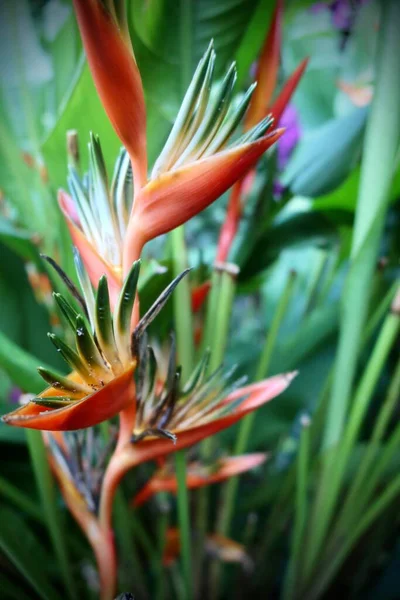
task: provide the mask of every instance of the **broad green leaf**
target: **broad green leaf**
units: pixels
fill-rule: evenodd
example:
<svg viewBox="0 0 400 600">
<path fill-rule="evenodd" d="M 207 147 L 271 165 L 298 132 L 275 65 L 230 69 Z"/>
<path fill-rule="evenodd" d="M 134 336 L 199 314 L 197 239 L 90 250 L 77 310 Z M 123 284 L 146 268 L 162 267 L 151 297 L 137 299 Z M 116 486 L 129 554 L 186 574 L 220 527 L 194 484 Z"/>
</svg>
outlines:
<svg viewBox="0 0 400 600">
<path fill-rule="evenodd" d="M 75 77 L 61 107 L 59 117 L 55 126 L 42 145 L 42 150 L 49 173 L 51 183 L 57 187 L 66 187 L 67 169 L 66 138 L 66 132 L 70 129 L 76 129 L 80 140 L 83 169 L 86 170 L 88 165 L 88 155 L 85 149 L 89 140 L 90 131 L 99 135 L 108 168 L 110 174 L 121 145 L 110 124 L 98 97 L 87 64 L 82 60 L 76 71 Z"/>
<path fill-rule="evenodd" d="M 39 252 L 32 235 L 29 231 L 15 228 L 10 220 L 5 219 L 4 217 L 0 217 L 0 241 L 25 260 L 29 260 L 37 264 L 40 262 Z"/>
<path fill-rule="evenodd" d="M 330 191 L 343 181 L 355 164 L 360 154 L 363 132 L 367 113 L 366 109 L 358 109 L 343 117 L 329 122 L 304 136 L 297 148 L 282 178 L 283 183 L 290 186 L 291 191 L 295 194 L 314 197 Z"/>
<path fill-rule="evenodd" d="M 313 204 L 313 208 L 320 211 L 341 210 L 354 211 L 356 207 L 358 189 L 360 182 L 360 169 L 356 168 L 338 188 L 329 193 L 314 199 Z M 400 168 L 397 168 L 393 178 L 390 193 L 390 201 L 394 202 L 400 197 Z"/>
<path fill-rule="evenodd" d="M 184 3 L 154 0 L 150 2 L 142 0 L 131 6 L 130 17 L 134 39 L 134 48 L 143 81 L 147 107 L 148 153 L 151 166 L 166 139 L 197 63 L 205 51 L 211 39 L 213 39 L 217 55 L 216 68 L 216 77 L 222 75 L 235 53 L 258 2 L 254 0 L 222 0 L 217 4 L 212 0 L 188 1 Z M 269 24 L 266 18 L 265 27 Z M 181 9 L 185 3 L 185 10 Z"/>
</svg>

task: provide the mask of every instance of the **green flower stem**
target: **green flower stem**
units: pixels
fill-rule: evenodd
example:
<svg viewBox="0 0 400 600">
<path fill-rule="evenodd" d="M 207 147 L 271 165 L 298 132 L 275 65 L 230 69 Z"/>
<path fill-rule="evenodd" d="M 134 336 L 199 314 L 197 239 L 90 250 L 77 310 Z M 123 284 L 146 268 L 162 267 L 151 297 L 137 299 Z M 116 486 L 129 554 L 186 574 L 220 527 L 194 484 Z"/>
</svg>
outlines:
<svg viewBox="0 0 400 600">
<path fill-rule="evenodd" d="M 192 583 L 192 570 L 191 547 L 191 534 L 189 510 L 188 493 L 186 482 L 186 460 L 184 451 L 177 451 L 175 454 L 175 464 L 178 487 L 177 495 L 178 515 L 179 531 L 180 535 L 181 553 L 183 572 L 186 594 L 186 600 L 193 598 Z"/>
<path fill-rule="evenodd" d="M 195 358 L 193 317 L 191 309 L 191 291 L 189 278 L 184 278 L 173 294 L 175 321 L 175 328 L 177 340 L 177 349 L 179 362 L 182 368 L 182 380 L 189 376 L 192 371 Z M 180 0 L 179 4 L 180 10 L 180 44 L 181 78 L 182 95 L 184 95 L 191 79 L 192 61 L 192 24 L 191 3 L 184 0 Z M 171 231 L 171 241 L 174 278 L 188 267 L 187 251 L 185 241 L 184 225 Z"/>
<path fill-rule="evenodd" d="M 52 476 L 47 458 L 46 451 L 40 432 L 26 429 L 27 443 L 44 514 L 53 546 L 60 565 L 60 568 L 68 594 L 71 599 L 77 598 L 75 583 L 70 566 L 59 511 L 56 507 Z M 0 332 L 0 365 L 16 384 L 27 390 L 37 393 L 43 389 L 43 380 L 38 374 L 36 369 L 39 361 L 34 357 L 20 348 Z"/>
<path fill-rule="evenodd" d="M 336 505 L 336 500 L 340 491 L 348 460 L 357 441 L 357 437 L 375 388 L 386 362 L 387 358 L 400 330 L 400 320 L 398 314 L 390 313 L 386 318 L 381 330 L 354 397 L 352 409 L 338 450 L 329 452 L 322 475 L 320 493 L 316 499 L 313 523 L 310 529 L 311 533 L 307 555 L 303 571 L 305 580 L 312 575 L 312 571 L 317 560 Z"/>
<path fill-rule="evenodd" d="M 400 114 L 398 110 L 400 103 L 400 38 L 398 34 L 398 25 L 400 18 L 400 4 L 395 0 L 382 1 L 382 18 L 376 65 L 377 80 L 366 132 L 361 170 L 361 177 L 349 269 L 342 298 L 342 311 L 340 333 L 332 389 L 324 433 L 323 448 L 330 451 L 325 453 L 310 526 L 310 535 L 304 580 L 310 577 L 327 532 L 341 487 L 342 464 L 338 470 L 338 452 L 341 459 L 348 456 L 348 448 L 343 453 L 340 441 L 344 429 L 363 337 L 369 303 L 371 286 L 388 205 L 390 188 L 400 132 Z M 366 388 L 363 393 L 369 393 Z"/>
<path fill-rule="evenodd" d="M 207 350 L 212 351 L 216 326 L 216 321 L 215 317 L 218 307 L 221 279 L 221 273 L 214 268 L 211 277 L 211 285 L 208 297 L 206 311 L 201 348 L 200 353 L 202 357 Z M 209 364 L 208 369 L 208 373 L 211 373 L 211 368 Z"/>
<path fill-rule="evenodd" d="M 57 506 L 55 496 L 54 483 L 47 458 L 45 446 L 40 432 L 27 429 L 26 434 L 28 448 L 39 493 L 43 510 L 48 527 L 49 533 L 68 595 L 71 600 L 78 598 L 74 579 L 68 558 L 68 554 L 66 544 L 66 537 L 62 527 L 61 514 Z"/>
<path fill-rule="evenodd" d="M 148 560 L 158 561 L 158 555 L 157 550 L 141 520 L 136 513 L 136 511 L 132 508 L 131 514 L 131 518 L 132 524 L 136 537 L 142 548 L 147 555 Z"/>
<path fill-rule="evenodd" d="M 193 52 L 192 31 L 193 26 L 192 11 L 192 3 L 185 0 L 179 0 L 180 10 L 180 45 L 181 67 L 182 68 L 181 75 L 181 82 L 182 94 L 184 95 L 190 83 L 192 76 L 192 56 Z"/>
<path fill-rule="evenodd" d="M 236 278 L 240 269 L 235 265 L 230 263 L 216 264 L 215 268 L 218 273 L 219 281 L 217 285 L 218 293 L 218 299 L 216 308 L 216 312 L 207 316 L 211 324 L 211 330 L 209 340 L 209 346 L 211 350 L 209 369 L 210 374 L 214 371 L 223 363 L 227 344 L 229 329 L 236 286 Z"/>
<path fill-rule="evenodd" d="M 288 600 L 294 597 L 298 575 L 301 570 L 302 538 L 306 529 L 307 508 L 308 477 L 310 454 L 310 422 L 307 417 L 304 417 L 297 460 L 296 463 L 296 499 L 294 528 L 292 538 L 292 543 L 290 564 L 286 574 L 286 578 L 284 588 L 283 599 Z"/>
<path fill-rule="evenodd" d="M 127 501 L 122 492 L 120 487 L 116 493 L 114 501 L 114 514 L 115 532 L 116 538 L 120 552 L 122 569 L 120 571 L 120 583 L 121 589 L 128 589 L 134 582 L 138 595 L 144 595 L 147 587 L 142 567 L 139 558 L 136 545 L 136 534 L 133 530 L 131 516 L 131 511 L 128 506 Z"/>
<path fill-rule="evenodd" d="M 169 525 L 170 517 L 170 505 L 168 495 L 164 492 L 159 493 L 157 498 L 159 507 L 159 513 L 157 521 L 157 530 L 158 550 L 155 562 L 154 561 L 156 587 L 155 596 L 155 600 L 163 600 L 166 596 L 166 584 L 163 563 L 163 558 L 166 542 L 166 536 Z"/>
<path fill-rule="evenodd" d="M 360 184 L 353 235 L 350 266 L 342 299 L 342 314 L 338 350 L 335 367 L 335 374 L 324 439 L 324 448 L 333 447 L 338 443 L 342 433 L 351 396 L 354 379 L 359 357 L 362 335 L 366 320 L 372 282 L 389 199 L 389 193 L 400 133 L 400 113 L 398 109 L 400 102 L 400 36 L 398 36 L 398 24 L 400 20 L 400 4 L 395 0 L 382 1 L 382 18 L 376 65 L 377 79 L 364 142 Z"/>
<path fill-rule="evenodd" d="M 267 376 L 270 364 L 280 328 L 286 313 L 292 295 L 296 277 L 295 272 L 290 272 L 285 287 L 277 305 L 259 362 L 256 373 L 257 382 Z M 228 535 L 231 520 L 235 504 L 239 480 L 236 476 L 226 483 L 223 503 L 224 509 L 221 515 L 218 531 L 221 535 Z M 256 414 L 257 413 L 253 412 L 246 416 L 241 422 L 233 455 L 239 455 L 245 452 L 247 447 Z"/>
<path fill-rule="evenodd" d="M 304 312 L 304 317 L 308 316 L 316 305 L 324 273 L 326 269 L 329 257 L 329 253 L 320 251 L 322 252 L 318 257 L 318 261 L 312 279 L 311 284 L 308 291 L 308 296 Z"/>
<path fill-rule="evenodd" d="M 43 523 L 45 519 L 43 512 L 40 509 L 37 503 L 32 500 L 15 486 L 11 484 L 4 478 L 0 477 L 0 495 L 11 502 L 25 514 Z"/>
<path fill-rule="evenodd" d="M 189 376 L 193 369 L 195 356 L 194 351 L 194 336 L 193 317 L 191 307 L 191 296 L 190 281 L 187 276 L 180 283 L 175 290 L 173 296 L 177 350 L 179 363 L 182 367 L 182 377 L 183 381 Z M 176 229 L 171 232 L 173 271 L 174 278 L 184 271 L 187 267 L 187 254 L 184 235 L 184 231 L 183 226 Z"/>
<path fill-rule="evenodd" d="M 319 291 L 317 299 L 317 306 L 322 306 L 325 302 L 328 295 L 332 287 L 332 285 L 337 274 L 337 268 L 340 261 L 340 256 L 339 247 L 335 247 L 329 252 L 328 257 L 327 263 L 324 276 L 324 280 Z"/>
<path fill-rule="evenodd" d="M 256 374 L 256 380 L 261 380 L 267 375 L 274 348 L 276 343 L 277 337 L 291 297 L 295 280 L 295 272 L 290 272 L 288 279 L 274 315 L 259 362 Z M 225 486 L 221 503 L 221 508 L 216 529 L 219 534 L 225 536 L 229 535 L 229 531 L 236 500 L 239 481 L 239 477 L 234 477 L 229 480 Z M 246 449 L 254 421 L 255 413 L 250 413 L 241 422 L 237 439 L 233 454 L 235 455 L 242 454 Z M 215 562 L 212 567 L 211 582 L 213 597 L 217 597 L 220 577 L 222 568 L 221 564 Z"/>
<path fill-rule="evenodd" d="M 229 263 L 216 263 L 214 269 L 211 280 L 211 289 L 208 300 L 203 345 L 203 352 L 209 347 L 211 352 L 208 373 L 210 374 L 223 363 L 227 342 L 236 286 L 236 278 L 239 271 L 236 265 Z M 203 551 L 207 529 L 207 523 L 209 503 L 207 486 L 197 491 L 196 532 L 196 558 L 195 562 L 196 568 L 195 576 L 196 586 L 200 583 L 203 559 Z M 212 454 L 214 446 L 214 438 L 208 438 L 202 443 L 201 454 L 204 461 L 208 460 Z"/>
<path fill-rule="evenodd" d="M 384 297 L 379 304 L 369 319 L 364 331 L 362 339 L 362 347 L 370 338 L 374 334 L 377 329 L 379 325 L 383 320 L 387 313 L 393 300 L 394 296 L 399 285 L 399 281 L 394 281 Z"/>
<path fill-rule="evenodd" d="M 382 465 L 378 463 L 378 469 L 374 467 L 374 462 L 378 454 L 380 447 L 379 445 L 385 433 L 388 424 L 397 404 L 400 387 L 400 359 L 396 367 L 386 398 L 379 413 L 371 438 L 369 442 L 347 496 L 335 529 L 340 532 L 345 530 L 353 521 L 355 516 L 361 514 L 365 506 L 368 502 L 375 486 L 382 474 L 382 470 L 381 466 L 385 467 L 388 459 L 386 459 Z M 392 450 L 398 450 L 395 445 Z"/>
<path fill-rule="evenodd" d="M 348 554 L 360 538 L 400 494 L 400 475 L 397 475 L 373 504 L 361 517 L 357 526 L 350 529 L 347 535 L 336 548 L 334 553 L 329 556 L 325 562 L 324 569 L 319 569 L 318 574 L 312 580 L 312 585 L 308 591 L 302 596 L 308 600 L 317 600 L 322 597 L 324 592 L 346 558 Z"/>
<path fill-rule="evenodd" d="M 278 538 L 286 523 L 290 517 L 290 510 L 291 504 L 290 499 L 295 486 L 295 476 L 294 469 L 290 469 L 286 474 L 279 497 L 279 502 L 275 503 L 270 515 L 265 525 L 264 531 L 258 554 L 260 560 L 262 561 Z M 312 421 L 310 435 L 311 452 L 316 451 L 318 446 L 325 421 L 325 417 L 329 398 L 329 393 L 333 377 L 333 370 L 331 370 L 326 379 L 317 404 L 317 409 L 313 416 Z M 393 299 L 398 283 L 394 282 L 386 295 L 371 315 L 363 335 L 362 342 L 362 349 L 364 348 L 387 312 Z"/>
</svg>

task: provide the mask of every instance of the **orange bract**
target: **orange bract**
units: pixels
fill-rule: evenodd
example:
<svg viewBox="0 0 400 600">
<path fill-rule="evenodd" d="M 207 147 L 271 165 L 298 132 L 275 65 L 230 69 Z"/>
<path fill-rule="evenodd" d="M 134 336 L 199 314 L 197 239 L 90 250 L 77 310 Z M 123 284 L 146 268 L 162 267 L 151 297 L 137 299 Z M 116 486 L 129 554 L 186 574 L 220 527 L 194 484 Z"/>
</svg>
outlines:
<svg viewBox="0 0 400 600">
<path fill-rule="evenodd" d="M 198 462 L 188 463 L 187 472 L 186 485 L 188 489 L 193 489 L 220 482 L 226 479 L 245 472 L 252 469 L 266 461 L 266 455 L 261 453 L 245 455 L 229 457 L 220 459 L 213 465 L 206 467 Z M 163 467 L 157 471 L 142 489 L 134 498 L 132 505 L 137 507 L 144 503 L 156 493 L 164 491 L 172 493 L 177 493 L 178 485 L 175 473 L 167 468 Z"/>
<path fill-rule="evenodd" d="M 90 68 L 98 93 L 109 118 L 119 137 L 128 151 L 132 162 L 135 178 L 135 182 L 138 187 L 146 180 L 147 170 L 146 141 L 146 117 L 143 90 L 141 78 L 134 56 L 126 25 L 117 18 L 117 10 L 112 14 L 103 3 L 97 0 L 73 0 L 80 30 Z"/>
<path fill-rule="evenodd" d="M 133 378 L 134 366 L 124 373 L 90 395 L 71 402 L 66 406 L 57 409 L 47 408 L 31 401 L 12 412 L 2 417 L 3 421 L 9 425 L 47 431 L 64 431 L 75 430 L 93 426 L 111 418 L 116 415 L 134 401 L 135 388 Z M 53 388 L 49 388 L 37 398 L 60 396 L 60 390 Z"/>
</svg>

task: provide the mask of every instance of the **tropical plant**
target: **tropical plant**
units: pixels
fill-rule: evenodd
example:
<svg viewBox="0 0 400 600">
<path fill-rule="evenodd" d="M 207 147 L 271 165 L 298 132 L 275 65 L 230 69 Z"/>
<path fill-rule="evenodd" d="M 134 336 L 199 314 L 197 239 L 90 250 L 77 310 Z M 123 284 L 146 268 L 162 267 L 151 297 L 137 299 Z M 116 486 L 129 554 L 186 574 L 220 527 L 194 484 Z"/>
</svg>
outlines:
<svg viewBox="0 0 400 600">
<path fill-rule="evenodd" d="M 5 31 L 1 45 L 5 62 L 1 87 L 2 143 L 0 242 L 4 258 L 0 270 L 3 309 L 0 324 L 1 408 L 0 442 L 4 451 L 0 470 L 2 589 L 5 598 L 167 598 L 234 597 L 329 598 L 341 593 L 351 598 L 390 598 L 398 532 L 394 502 L 400 495 L 398 405 L 400 381 L 398 354 L 399 315 L 398 224 L 400 115 L 399 4 L 394 0 L 304 2 L 248 0 L 158 2 L 103 0 L 22 2 L 1 7 Z M 81 141 L 88 141 L 88 153 L 81 152 Z"/>
</svg>

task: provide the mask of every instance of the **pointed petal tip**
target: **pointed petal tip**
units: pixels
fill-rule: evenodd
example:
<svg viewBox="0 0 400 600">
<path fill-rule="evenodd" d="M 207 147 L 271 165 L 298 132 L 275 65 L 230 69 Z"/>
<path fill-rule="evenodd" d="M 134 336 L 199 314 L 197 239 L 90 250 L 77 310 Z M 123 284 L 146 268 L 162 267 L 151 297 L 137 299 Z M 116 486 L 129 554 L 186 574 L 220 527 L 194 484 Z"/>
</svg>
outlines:
<svg viewBox="0 0 400 600">
<path fill-rule="evenodd" d="M 284 375 L 285 378 L 288 384 L 291 383 L 292 380 L 296 378 L 300 371 L 296 370 L 295 371 L 289 372 Z"/>
</svg>

